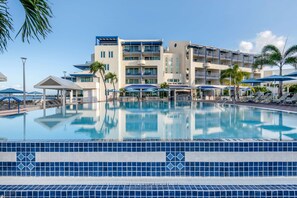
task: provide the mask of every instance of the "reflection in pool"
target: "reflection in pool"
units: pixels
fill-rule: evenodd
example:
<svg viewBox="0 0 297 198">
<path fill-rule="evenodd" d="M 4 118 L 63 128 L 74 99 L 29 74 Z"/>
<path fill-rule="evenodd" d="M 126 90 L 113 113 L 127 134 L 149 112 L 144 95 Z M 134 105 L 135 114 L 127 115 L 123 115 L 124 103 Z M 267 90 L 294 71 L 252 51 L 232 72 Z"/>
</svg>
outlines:
<svg viewBox="0 0 297 198">
<path fill-rule="evenodd" d="M 59 108 L 53 108 L 45 110 L 33 111 L 23 115 L 3 117 L 0 118 L 0 138 L 3 140 L 48 140 L 83 139 L 122 140 L 137 139 L 170 140 L 221 139 L 276 139 L 289 140 L 297 138 L 297 114 L 293 114 L 247 107 L 218 104 L 190 102 L 161 102 L 151 101 L 153 102 L 99 103 L 67 106 L 66 111 Z"/>
</svg>

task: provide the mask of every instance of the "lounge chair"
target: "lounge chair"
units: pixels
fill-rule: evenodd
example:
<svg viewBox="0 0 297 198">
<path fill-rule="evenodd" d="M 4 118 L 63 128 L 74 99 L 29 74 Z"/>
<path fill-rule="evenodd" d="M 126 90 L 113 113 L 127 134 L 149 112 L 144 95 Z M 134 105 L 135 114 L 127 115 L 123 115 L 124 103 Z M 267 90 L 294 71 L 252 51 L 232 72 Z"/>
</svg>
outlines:
<svg viewBox="0 0 297 198">
<path fill-rule="evenodd" d="M 286 100 L 282 103 L 287 104 L 292 104 L 297 102 L 297 93 L 295 93 L 292 97 L 288 98 L 286 98 Z"/>
<path fill-rule="evenodd" d="M 268 95 L 266 98 L 259 102 L 262 103 L 266 103 L 264 104 L 271 103 L 273 100 L 273 96 L 272 95 Z"/>
<path fill-rule="evenodd" d="M 283 103 L 290 94 L 288 93 L 283 94 L 279 99 L 274 99 L 273 102 L 279 104 L 279 103 Z"/>
<path fill-rule="evenodd" d="M 268 98 L 271 94 L 272 93 L 264 93 L 266 94 L 262 95 L 261 96 L 254 99 L 253 102 L 257 102 L 255 103 L 263 101 Z"/>
</svg>

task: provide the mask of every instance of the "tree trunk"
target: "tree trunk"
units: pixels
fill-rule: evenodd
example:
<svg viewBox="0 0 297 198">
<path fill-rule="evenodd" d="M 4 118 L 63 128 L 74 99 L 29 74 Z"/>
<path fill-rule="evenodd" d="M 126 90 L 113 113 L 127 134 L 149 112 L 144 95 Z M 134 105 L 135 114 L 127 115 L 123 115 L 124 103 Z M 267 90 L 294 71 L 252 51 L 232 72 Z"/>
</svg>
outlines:
<svg viewBox="0 0 297 198">
<path fill-rule="evenodd" d="M 113 81 L 113 100 L 115 100 L 115 85 Z"/>
<path fill-rule="evenodd" d="M 281 97 L 283 93 L 283 89 L 282 91 L 283 86 L 283 82 L 280 81 L 279 83 L 278 96 Z M 279 75 L 282 76 L 282 65 L 280 65 L 280 68 Z"/>
<path fill-rule="evenodd" d="M 106 84 L 103 74 L 100 72 L 101 77 L 104 85 L 104 90 L 105 88 L 104 92 L 106 100 L 107 103 L 107 100 L 108 102 L 107 97 L 106 89 L 107 91 Z"/>
</svg>

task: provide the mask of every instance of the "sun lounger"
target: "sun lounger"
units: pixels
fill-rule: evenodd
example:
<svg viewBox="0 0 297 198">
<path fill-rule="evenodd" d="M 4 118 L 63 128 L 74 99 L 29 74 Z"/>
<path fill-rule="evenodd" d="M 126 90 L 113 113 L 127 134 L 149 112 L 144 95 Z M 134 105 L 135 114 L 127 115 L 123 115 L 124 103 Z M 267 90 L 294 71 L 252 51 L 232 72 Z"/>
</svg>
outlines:
<svg viewBox="0 0 297 198">
<path fill-rule="evenodd" d="M 255 103 L 263 101 L 268 98 L 271 94 L 272 93 L 265 93 L 267 94 L 262 95 L 259 97 L 255 98 L 255 100 L 253 100 L 253 102 L 257 102 Z"/>
<path fill-rule="evenodd" d="M 286 93 L 283 95 L 278 99 L 274 99 L 273 102 L 279 104 L 279 103 L 283 103 L 290 94 L 288 93 Z"/>
<path fill-rule="evenodd" d="M 286 100 L 282 103 L 288 104 L 292 104 L 297 102 L 297 93 L 295 93 L 292 97 L 288 98 L 286 98 Z"/>
<path fill-rule="evenodd" d="M 272 102 L 273 101 L 273 97 L 274 96 L 270 95 L 269 96 L 264 99 L 265 100 L 260 101 L 260 103 L 264 103 L 267 104 Z"/>
</svg>

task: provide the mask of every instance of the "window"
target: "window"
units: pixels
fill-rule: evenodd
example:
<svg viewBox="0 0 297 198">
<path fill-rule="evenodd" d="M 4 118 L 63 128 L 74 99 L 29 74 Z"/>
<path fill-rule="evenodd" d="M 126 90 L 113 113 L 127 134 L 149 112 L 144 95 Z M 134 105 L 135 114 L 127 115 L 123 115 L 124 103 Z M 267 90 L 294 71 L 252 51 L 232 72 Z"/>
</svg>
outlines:
<svg viewBox="0 0 297 198">
<path fill-rule="evenodd" d="M 145 84 L 157 84 L 157 79 L 145 79 Z"/>
<path fill-rule="evenodd" d="M 93 77 L 82 77 L 80 78 L 81 82 L 93 82 Z"/>
<path fill-rule="evenodd" d="M 113 58 L 113 51 L 109 51 L 109 58 Z"/>
<path fill-rule="evenodd" d="M 166 56 L 165 61 L 165 73 L 168 73 L 168 58 Z"/>
<path fill-rule="evenodd" d="M 139 79 L 126 79 L 126 84 L 139 84 Z"/>
<path fill-rule="evenodd" d="M 109 68 L 109 64 L 105 64 L 105 70 L 107 70 L 108 72 Z"/>
<path fill-rule="evenodd" d="M 126 69 L 126 75 L 140 75 L 140 69 L 138 68 L 130 68 Z"/>
<path fill-rule="evenodd" d="M 179 73 L 180 71 L 179 72 L 180 68 L 179 70 L 180 67 L 179 58 L 176 58 L 176 71 L 174 72 Z"/>
<path fill-rule="evenodd" d="M 145 57 L 145 60 L 160 60 L 160 57 L 158 56 L 153 56 L 149 57 Z"/>
<path fill-rule="evenodd" d="M 101 51 L 101 58 L 105 58 L 105 51 Z"/>
<path fill-rule="evenodd" d="M 124 57 L 124 60 L 139 60 L 139 57 L 131 57 L 127 56 L 129 57 Z"/>
</svg>

